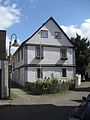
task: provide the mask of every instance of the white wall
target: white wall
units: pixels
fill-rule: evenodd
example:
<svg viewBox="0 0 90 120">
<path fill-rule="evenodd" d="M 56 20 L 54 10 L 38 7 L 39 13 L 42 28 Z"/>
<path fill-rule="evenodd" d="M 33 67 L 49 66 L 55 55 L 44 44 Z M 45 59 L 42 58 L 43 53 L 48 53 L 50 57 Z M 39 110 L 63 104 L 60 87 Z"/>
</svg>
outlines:
<svg viewBox="0 0 90 120">
<path fill-rule="evenodd" d="M 65 78 L 62 77 L 62 68 L 58 67 L 44 67 L 42 68 L 43 72 L 43 79 L 46 77 L 51 77 L 52 72 L 56 78 L 57 76 L 58 80 L 63 80 L 61 81 L 65 80 L 69 80 L 73 79 L 74 74 L 73 69 L 74 71 L 73 67 L 66 67 L 67 73 L 67 77 Z M 27 73 L 28 75 L 28 82 L 35 82 L 37 79 L 37 68 L 35 67 L 28 67 Z M 65 68 L 65 67 L 64 66 L 64 68 Z"/>
<path fill-rule="evenodd" d="M 15 68 L 19 67 L 23 65 L 24 65 L 24 61 L 25 57 L 24 54 L 25 48 L 24 47 L 22 48 L 20 50 L 19 49 L 17 53 L 16 51 L 16 54 L 14 56 L 14 60 L 13 60 L 15 64 Z M 23 59 L 21 58 L 21 51 L 23 50 Z M 18 62 L 18 52 L 20 52 L 19 54 L 20 56 L 20 60 Z"/>
<path fill-rule="evenodd" d="M 41 44 L 51 45 L 64 46 L 71 46 L 72 48 L 73 45 L 71 43 L 63 33 L 51 19 L 49 22 L 48 20 L 48 23 L 43 26 L 38 32 L 38 33 L 35 34 L 31 39 L 26 42 L 26 43 L 33 44 L 40 44 L 41 41 Z M 48 38 L 41 38 L 41 30 L 48 30 Z M 54 36 L 54 32 L 56 31 L 61 32 L 61 39 L 55 39 Z"/>
<path fill-rule="evenodd" d="M 60 48 L 59 47 L 55 48 L 57 47 L 43 47 L 43 57 L 44 57 L 40 62 L 40 60 L 35 58 L 35 46 L 28 46 L 27 53 L 27 64 L 66 64 L 73 65 L 74 63 L 74 62 L 73 58 L 74 60 L 73 55 L 73 48 L 67 48 L 67 58 L 69 59 L 65 60 L 61 60 L 60 55 Z"/>
<path fill-rule="evenodd" d="M 14 72 L 13 70 L 13 82 L 14 80 L 17 84 L 18 83 L 23 86 L 25 82 L 24 73 L 24 68 L 18 68 L 20 69 L 16 69 Z"/>
</svg>

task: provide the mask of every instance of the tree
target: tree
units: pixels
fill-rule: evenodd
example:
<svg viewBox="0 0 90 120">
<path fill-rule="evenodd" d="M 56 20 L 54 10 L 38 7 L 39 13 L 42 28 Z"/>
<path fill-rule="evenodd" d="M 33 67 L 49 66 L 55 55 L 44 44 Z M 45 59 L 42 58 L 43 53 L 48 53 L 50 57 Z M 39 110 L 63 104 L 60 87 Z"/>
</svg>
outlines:
<svg viewBox="0 0 90 120">
<path fill-rule="evenodd" d="M 89 48 L 90 44 L 90 42 L 86 39 L 88 38 L 80 38 L 82 37 L 77 34 L 76 35 L 76 38 L 71 38 L 73 41 L 75 45 L 75 51 L 76 65 L 76 73 L 83 75 L 85 75 L 85 70 L 90 61 L 90 46 Z"/>
</svg>

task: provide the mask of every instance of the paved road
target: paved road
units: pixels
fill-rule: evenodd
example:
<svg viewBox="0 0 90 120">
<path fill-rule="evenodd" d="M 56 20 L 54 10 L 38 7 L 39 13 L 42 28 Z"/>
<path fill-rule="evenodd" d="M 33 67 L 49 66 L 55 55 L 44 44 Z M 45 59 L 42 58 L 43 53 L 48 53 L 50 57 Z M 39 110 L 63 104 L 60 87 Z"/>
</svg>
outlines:
<svg viewBox="0 0 90 120">
<path fill-rule="evenodd" d="M 0 101 L 0 120 L 36 120 L 34 119 L 41 120 L 68 120 L 68 118 L 70 115 L 74 107 L 75 107 L 80 104 L 80 99 L 81 101 L 82 96 L 87 96 L 90 91 L 90 82 L 83 82 L 80 87 L 80 88 L 74 91 L 70 91 L 67 93 L 62 95 L 58 94 L 52 95 L 46 95 L 38 96 L 28 95 L 20 89 L 13 88 L 12 90 L 13 96 L 13 100 L 5 101 Z"/>
</svg>

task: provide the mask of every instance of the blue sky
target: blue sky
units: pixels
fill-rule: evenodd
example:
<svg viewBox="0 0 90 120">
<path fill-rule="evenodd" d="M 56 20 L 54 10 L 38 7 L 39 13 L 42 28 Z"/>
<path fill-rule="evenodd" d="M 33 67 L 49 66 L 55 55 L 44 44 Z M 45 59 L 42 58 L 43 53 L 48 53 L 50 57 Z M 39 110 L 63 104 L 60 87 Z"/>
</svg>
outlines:
<svg viewBox="0 0 90 120">
<path fill-rule="evenodd" d="M 83 37 L 88 37 L 89 40 L 90 38 L 90 0 L 0 0 L 0 21 L 1 19 L 2 23 L 0 23 L 0 29 L 4 29 L 7 30 L 7 47 L 11 35 L 14 33 L 16 33 L 20 43 L 25 40 L 35 32 L 48 18 L 52 16 L 66 33 L 69 37 L 75 37 L 76 32 L 80 34 Z"/>
</svg>

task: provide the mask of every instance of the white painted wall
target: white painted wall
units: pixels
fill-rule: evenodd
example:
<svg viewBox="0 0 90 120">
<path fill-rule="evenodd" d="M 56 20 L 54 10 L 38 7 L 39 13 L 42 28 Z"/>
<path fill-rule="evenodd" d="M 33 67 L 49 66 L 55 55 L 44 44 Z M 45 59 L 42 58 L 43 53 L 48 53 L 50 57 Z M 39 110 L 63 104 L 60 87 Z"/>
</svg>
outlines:
<svg viewBox="0 0 90 120">
<path fill-rule="evenodd" d="M 27 61 L 28 59 L 27 64 L 64 64 L 69 65 L 67 64 L 71 65 L 75 64 L 73 58 L 74 60 L 73 55 L 73 48 L 67 48 L 67 58 L 69 59 L 65 60 L 61 60 L 60 55 L 60 48 L 59 47 L 55 48 L 57 47 L 43 47 L 43 54 L 44 58 L 40 61 L 40 60 L 35 58 L 35 46 L 28 46 L 27 53 Z"/>
<path fill-rule="evenodd" d="M 24 54 L 25 48 L 23 47 L 22 49 L 18 50 L 18 51 L 14 56 L 15 68 L 19 67 L 23 65 L 24 65 L 24 61 L 25 57 Z M 23 50 L 23 59 L 21 59 L 21 52 Z M 19 54 L 20 56 L 20 61 L 18 61 L 18 52 L 20 52 Z"/>
<path fill-rule="evenodd" d="M 18 68 L 20 69 L 15 69 L 17 70 L 13 71 L 13 81 L 14 81 L 19 84 L 23 86 L 25 82 L 24 75 L 24 68 Z"/>
<path fill-rule="evenodd" d="M 62 80 L 69 80 L 73 79 L 74 74 L 73 71 L 73 67 L 66 67 L 67 73 L 67 77 L 66 78 L 62 78 L 62 68 L 60 67 L 44 67 L 42 68 L 43 72 L 43 79 L 46 77 L 51 77 L 52 72 L 56 78 L 57 76 L 58 80 L 64 81 Z M 27 73 L 28 75 L 28 82 L 35 82 L 37 79 L 37 68 L 35 67 L 28 67 Z M 64 66 L 64 68 L 65 68 L 65 67 Z"/>
</svg>

